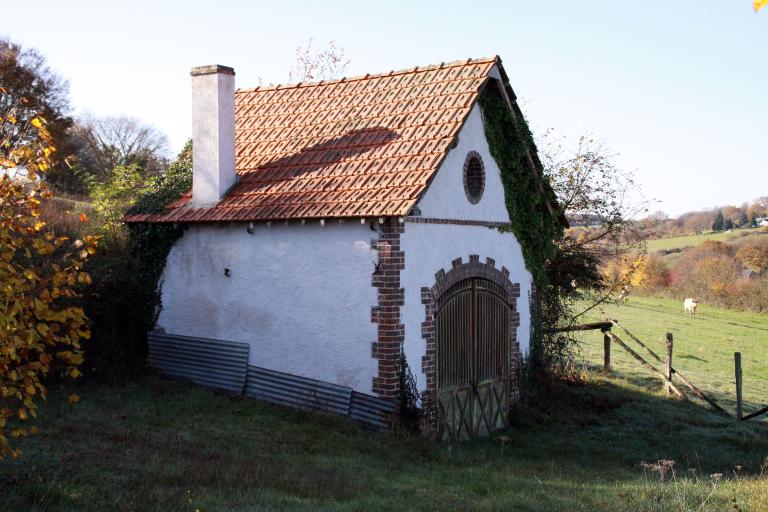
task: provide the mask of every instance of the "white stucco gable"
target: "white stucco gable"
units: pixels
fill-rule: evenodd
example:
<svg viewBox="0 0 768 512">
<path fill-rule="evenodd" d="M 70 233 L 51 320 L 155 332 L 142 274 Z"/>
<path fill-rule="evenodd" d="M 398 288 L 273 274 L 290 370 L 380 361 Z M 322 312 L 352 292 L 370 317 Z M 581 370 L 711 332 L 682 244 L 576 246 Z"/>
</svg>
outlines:
<svg viewBox="0 0 768 512">
<path fill-rule="evenodd" d="M 504 199 L 504 192 L 498 166 L 491 155 L 485 133 L 480 106 L 476 104 L 471 111 L 459 133 L 457 145 L 449 152 L 426 191 L 419 202 L 418 207 L 423 217 L 462 220 L 474 220 L 494 222 L 510 222 Z M 482 160 L 485 172 L 485 186 L 481 199 L 475 204 L 470 202 L 465 193 L 463 177 L 464 165 L 468 154 L 473 151 L 477 152 Z"/>
</svg>

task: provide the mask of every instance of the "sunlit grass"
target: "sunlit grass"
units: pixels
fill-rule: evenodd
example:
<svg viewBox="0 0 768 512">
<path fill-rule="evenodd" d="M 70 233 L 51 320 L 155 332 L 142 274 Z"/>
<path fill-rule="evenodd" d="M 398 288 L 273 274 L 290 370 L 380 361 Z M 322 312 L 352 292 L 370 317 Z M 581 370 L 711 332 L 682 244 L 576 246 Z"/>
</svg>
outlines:
<svg viewBox="0 0 768 512">
<path fill-rule="evenodd" d="M 697 318 L 691 319 L 684 313 L 682 302 L 660 298 L 632 296 L 627 303 L 607 305 L 589 313 L 584 321 L 601 320 L 607 318 L 617 319 L 621 324 L 662 357 L 665 353 L 665 333 L 673 333 L 673 366 L 695 384 L 733 412 L 735 408 L 735 383 L 734 352 L 742 352 L 745 408 L 749 410 L 768 405 L 768 315 L 736 311 L 700 303 L 697 309 Z M 630 379 L 658 381 L 621 348 L 614 345 L 612 359 L 614 368 Z M 593 331 L 580 334 L 582 359 L 598 365 L 603 359 L 602 334 Z M 614 330 L 616 334 L 631 345 L 629 338 L 620 330 Z M 641 355 L 647 355 L 641 348 L 634 346 Z"/>
<path fill-rule="evenodd" d="M 697 235 L 692 235 L 668 238 L 648 240 L 648 250 L 653 251 L 675 249 L 680 249 L 688 247 L 694 247 L 699 245 L 706 240 L 710 240 L 726 242 L 742 236 L 747 236 L 766 232 L 758 228 L 746 228 L 742 229 L 737 229 L 729 231 L 713 232 Z"/>
</svg>

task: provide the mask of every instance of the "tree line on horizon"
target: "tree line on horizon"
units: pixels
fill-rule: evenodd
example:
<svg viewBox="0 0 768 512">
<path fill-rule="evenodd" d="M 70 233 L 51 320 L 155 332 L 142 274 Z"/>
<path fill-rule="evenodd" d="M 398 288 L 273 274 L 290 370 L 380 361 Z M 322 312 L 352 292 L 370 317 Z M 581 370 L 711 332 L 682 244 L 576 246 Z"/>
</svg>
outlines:
<svg viewBox="0 0 768 512">
<path fill-rule="evenodd" d="M 712 231 L 714 232 L 757 227 L 760 220 L 768 218 L 768 196 L 762 196 L 738 206 L 731 205 L 687 212 L 671 219 L 663 212 L 657 211 L 637 221 L 639 227 L 649 233 L 649 238 L 665 238 L 689 235 L 697 235 Z"/>
</svg>

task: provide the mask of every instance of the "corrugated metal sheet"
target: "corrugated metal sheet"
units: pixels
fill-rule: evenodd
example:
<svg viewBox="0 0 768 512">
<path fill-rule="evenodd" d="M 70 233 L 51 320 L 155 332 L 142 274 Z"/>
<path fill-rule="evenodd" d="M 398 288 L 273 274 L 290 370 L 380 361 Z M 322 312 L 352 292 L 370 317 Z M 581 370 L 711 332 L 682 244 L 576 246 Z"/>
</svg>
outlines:
<svg viewBox="0 0 768 512">
<path fill-rule="evenodd" d="M 297 376 L 253 366 L 248 366 L 248 373 L 245 391 L 246 396 L 296 408 L 323 411 L 345 416 L 349 414 L 352 389 L 347 387 Z"/>
<path fill-rule="evenodd" d="M 386 431 L 390 429 L 390 424 L 389 420 L 395 411 L 395 406 L 392 402 L 373 396 L 353 391 L 351 395 L 350 410 L 349 417 L 354 420 L 370 428 L 381 431 Z"/>
<path fill-rule="evenodd" d="M 163 375 L 173 378 L 193 382 L 197 384 L 238 394 L 243 392 L 246 380 L 249 349 L 249 344 L 218 340 L 171 335 L 153 331 L 147 334 L 149 347 L 148 364 Z"/>
<path fill-rule="evenodd" d="M 377 397 L 354 391 L 348 387 L 248 365 L 249 344 L 219 340 L 172 335 L 153 331 L 148 334 L 149 349 L 148 364 L 164 376 L 195 383 L 200 385 L 282 405 L 307 410 L 317 410 L 347 417 L 369 428 L 381 431 L 390 430 L 389 418 L 395 411 L 395 404 Z"/>
</svg>

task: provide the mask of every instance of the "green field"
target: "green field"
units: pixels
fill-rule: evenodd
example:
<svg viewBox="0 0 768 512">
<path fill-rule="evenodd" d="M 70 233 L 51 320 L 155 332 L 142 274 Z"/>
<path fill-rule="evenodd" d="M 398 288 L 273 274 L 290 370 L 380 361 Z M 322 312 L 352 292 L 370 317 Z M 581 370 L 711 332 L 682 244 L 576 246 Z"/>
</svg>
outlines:
<svg viewBox="0 0 768 512">
<path fill-rule="evenodd" d="M 712 240 L 726 242 L 741 236 L 747 236 L 762 233 L 761 228 L 752 228 L 748 229 L 739 229 L 728 232 L 713 232 L 697 235 L 691 235 L 669 238 L 649 240 L 647 243 L 648 250 L 652 251 L 678 249 L 697 246 L 707 240 Z"/>
<path fill-rule="evenodd" d="M 739 422 L 710 412 L 703 403 L 670 399 L 661 392 L 658 380 L 628 361 L 614 348 L 614 374 L 583 370 L 567 378 L 544 380 L 524 390 L 527 400 L 517 411 L 512 427 L 485 440 L 453 444 L 432 442 L 406 433 L 382 434 L 367 432 L 342 419 L 300 412 L 151 377 L 116 387 L 89 385 L 76 389 L 83 399 L 75 405 L 66 404 L 67 389 L 55 389 L 40 411 L 40 434 L 19 441 L 25 455 L 17 461 L 0 461 L 0 511 L 81 511 L 380 510 L 654 511 L 768 511 L 768 424 L 759 421 Z M 739 349 L 744 355 L 745 384 L 750 408 L 766 400 L 766 317 L 701 307 L 699 320 L 686 320 L 676 302 L 633 297 L 628 304 L 598 314 L 620 317 L 628 327 L 659 348 L 658 337 L 668 330 L 675 334 L 677 367 L 701 386 L 732 406 L 732 350 Z M 581 360 L 588 366 L 598 366 L 601 336 L 594 332 L 583 339 Z M 663 474 L 652 466 L 660 460 L 675 460 L 674 471 Z"/>
<path fill-rule="evenodd" d="M 735 311 L 701 304 L 697 309 L 697 319 L 691 319 L 684 313 L 682 302 L 665 299 L 633 296 L 627 303 L 609 305 L 590 312 L 584 321 L 602 320 L 608 318 L 617 319 L 621 324 L 662 357 L 665 352 L 665 332 L 672 332 L 674 341 L 673 366 L 695 384 L 731 410 L 735 410 L 735 387 L 734 352 L 742 352 L 745 409 L 768 405 L 768 315 Z M 650 387 L 657 379 L 640 367 L 636 360 L 619 347 L 612 349 L 613 366 L 628 378 L 645 380 Z M 597 331 L 581 334 L 581 355 L 584 361 L 596 364 L 602 361 L 603 353 L 602 335 Z M 647 356 L 643 349 L 633 344 L 621 330 L 614 330 L 616 334 L 643 356 Z"/>
</svg>

